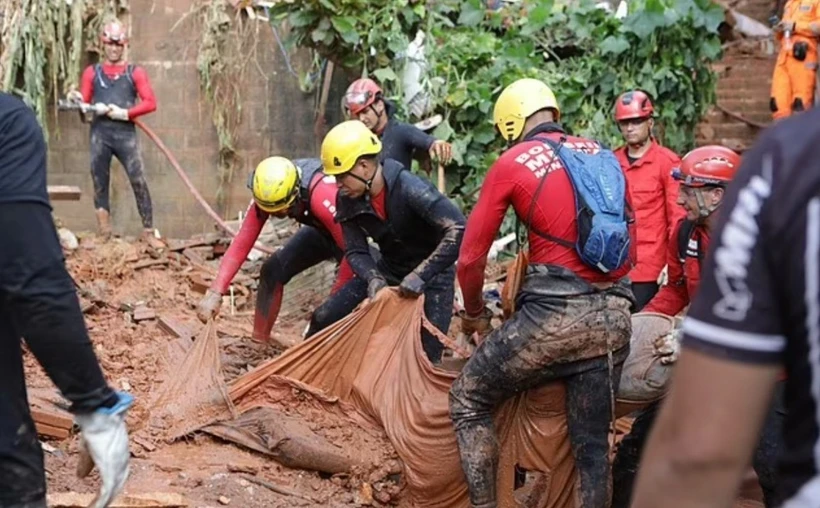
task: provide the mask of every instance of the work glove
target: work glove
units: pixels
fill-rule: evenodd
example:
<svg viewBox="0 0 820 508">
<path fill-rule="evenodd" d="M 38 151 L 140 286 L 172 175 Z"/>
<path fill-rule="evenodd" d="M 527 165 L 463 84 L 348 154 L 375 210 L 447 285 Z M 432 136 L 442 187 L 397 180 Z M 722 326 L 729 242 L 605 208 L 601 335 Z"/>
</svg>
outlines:
<svg viewBox="0 0 820 508">
<path fill-rule="evenodd" d="M 406 298 L 416 298 L 422 294 L 423 294 L 425 282 L 414 271 L 406 275 L 399 286 L 399 296 Z"/>
<path fill-rule="evenodd" d="M 676 362 L 680 353 L 680 338 L 681 330 L 677 329 L 669 333 L 656 339 L 653 343 L 653 347 L 655 356 L 659 357 L 663 365 L 668 365 Z"/>
<path fill-rule="evenodd" d="M 127 110 L 116 105 L 112 104 L 108 104 L 108 108 L 107 116 L 113 120 L 124 121 L 128 121 L 129 119 Z"/>
<path fill-rule="evenodd" d="M 83 478 L 89 474 L 95 465 L 99 471 L 101 482 L 100 490 L 89 508 L 105 508 L 122 490 L 128 477 L 130 456 L 127 430 L 125 423 L 126 412 L 133 403 L 133 396 L 124 392 L 117 392 L 118 402 L 111 408 L 101 407 L 91 413 L 75 415 L 75 420 L 81 430 L 80 441 L 80 459 L 77 469 L 78 477 Z"/>
<path fill-rule="evenodd" d="M 380 276 L 375 276 L 377 277 L 372 277 L 368 283 L 368 298 L 372 299 L 383 289 L 388 286 L 387 282 L 384 278 Z"/>
<path fill-rule="evenodd" d="M 434 162 L 436 161 L 440 164 L 445 165 L 449 163 L 452 157 L 452 148 L 451 144 L 441 140 L 435 140 L 431 146 L 429 152 L 431 158 Z"/>
<path fill-rule="evenodd" d="M 460 310 L 458 314 L 461 322 L 461 331 L 469 337 L 476 333 L 481 337 L 483 337 L 492 331 L 491 321 L 493 314 L 489 308 L 484 307 L 480 315 L 478 316 L 469 316 L 465 310 Z"/>
<path fill-rule="evenodd" d="M 76 90 L 72 90 L 67 93 L 67 100 L 71 102 L 77 103 L 81 103 L 83 102 L 83 98 L 82 93 Z"/>
<path fill-rule="evenodd" d="M 197 312 L 197 316 L 201 322 L 205 323 L 216 316 L 219 312 L 222 302 L 222 295 L 218 292 L 211 289 L 208 289 L 198 305 Z"/>
</svg>

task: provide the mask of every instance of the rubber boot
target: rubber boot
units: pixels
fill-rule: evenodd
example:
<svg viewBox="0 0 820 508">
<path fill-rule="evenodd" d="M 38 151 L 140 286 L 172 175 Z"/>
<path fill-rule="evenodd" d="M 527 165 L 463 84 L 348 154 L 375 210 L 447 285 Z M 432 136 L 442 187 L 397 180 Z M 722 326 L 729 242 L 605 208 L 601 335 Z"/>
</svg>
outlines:
<svg viewBox="0 0 820 508">
<path fill-rule="evenodd" d="M 96 210 L 97 223 L 98 227 L 98 234 L 103 240 L 107 240 L 112 236 L 112 231 L 110 221 L 110 215 L 108 211 L 102 208 Z"/>
<path fill-rule="evenodd" d="M 160 239 L 155 236 L 153 228 L 147 228 L 142 231 L 141 240 L 145 242 L 152 251 L 161 252 L 165 248 L 165 244 Z"/>
</svg>

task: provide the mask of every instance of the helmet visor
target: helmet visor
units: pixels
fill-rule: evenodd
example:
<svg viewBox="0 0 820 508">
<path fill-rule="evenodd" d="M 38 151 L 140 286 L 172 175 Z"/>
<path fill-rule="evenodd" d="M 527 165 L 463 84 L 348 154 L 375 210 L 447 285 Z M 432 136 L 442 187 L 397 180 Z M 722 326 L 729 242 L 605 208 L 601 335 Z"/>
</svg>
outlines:
<svg viewBox="0 0 820 508">
<path fill-rule="evenodd" d="M 344 100 L 345 108 L 353 114 L 357 113 L 372 103 L 373 95 L 370 91 L 364 91 L 360 92 L 350 92 L 344 95 Z"/>
<path fill-rule="evenodd" d="M 674 168 L 671 174 L 672 178 L 681 183 L 682 185 L 690 187 L 716 186 L 720 186 L 722 187 L 726 185 L 725 181 L 716 178 L 688 175 L 683 173 L 680 168 Z"/>
</svg>

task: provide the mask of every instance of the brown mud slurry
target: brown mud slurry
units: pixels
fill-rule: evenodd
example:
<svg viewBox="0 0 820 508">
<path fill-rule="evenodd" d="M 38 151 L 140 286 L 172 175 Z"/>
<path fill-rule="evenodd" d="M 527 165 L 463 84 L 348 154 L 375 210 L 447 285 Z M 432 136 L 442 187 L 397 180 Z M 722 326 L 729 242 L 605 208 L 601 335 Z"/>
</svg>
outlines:
<svg viewBox="0 0 820 508">
<path fill-rule="evenodd" d="M 195 317 L 195 307 L 202 295 L 191 283 L 191 274 L 210 281 L 218 266 L 218 260 L 191 262 L 180 253 L 166 253 L 162 259 L 169 262 L 140 268 L 152 259 L 142 244 L 116 240 L 103 244 L 93 237 L 86 237 L 76 251 L 65 253 L 70 273 L 81 287 L 80 298 L 92 341 L 110 385 L 131 392 L 136 399 L 127 419 L 131 436 L 131 474 L 125 490 L 126 494 L 173 493 L 183 494 L 191 507 L 221 507 L 227 499 L 228 506 L 248 508 L 303 506 L 382 506 L 399 503 L 400 488 L 397 461 L 388 457 L 374 472 L 330 475 L 285 467 L 272 459 L 198 431 L 170 444 L 151 439 L 146 427 L 150 417 L 150 403 L 167 374 L 167 362 L 179 357 L 179 340 L 160 327 L 160 318 L 196 338 L 203 327 Z M 299 342 L 306 325 L 309 307 L 303 315 L 280 318 L 274 329 L 273 340 L 266 345 L 250 340 L 257 270 L 240 273 L 240 277 L 251 290 L 233 315 L 224 303 L 217 326 L 223 375 L 227 383 L 283 350 L 277 343 Z M 74 492 L 94 493 L 100 484 L 97 471 L 81 481 L 74 475 L 78 459 L 76 434 L 64 440 L 43 440 L 55 450 L 45 453 L 48 493 Z M 341 448 L 350 443 L 377 443 L 377 439 L 356 439 L 336 421 L 307 404 L 300 404 L 301 397 L 295 390 L 282 409 L 306 419 L 311 430 Z M 49 396 L 57 391 L 30 353 L 25 350 L 25 363 L 30 396 Z M 754 479 L 745 483 L 748 498 L 738 502 L 734 508 L 763 508 Z M 134 309 L 145 306 L 156 314 L 156 318 L 134 321 Z M 273 485 L 275 490 L 286 490 L 286 495 L 249 480 L 256 478 Z M 319 293 L 309 299 L 318 305 L 326 295 Z M 371 455 L 389 457 L 388 451 L 373 449 Z"/>
<path fill-rule="evenodd" d="M 195 433 L 170 444 L 143 438 L 152 398 L 167 374 L 165 364 L 177 338 L 160 328 L 159 318 L 167 318 L 196 336 L 203 327 L 195 317 L 195 307 L 202 295 L 193 289 L 189 275 L 198 274 L 211 281 L 208 271 L 191 265 L 186 258 L 175 253 L 166 254 L 167 264 L 134 269 L 151 259 L 141 244 L 115 240 L 103 245 L 94 237 L 82 238 L 80 248 L 65 255 L 69 271 L 81 287 L 80 305 L 87 309 L 94 301 L 100 302 L 85 314 L 90 336 L 109 383 L 117 389 L 125 389 L 135 396 L 135 404 L 129 412 L 127 420 L 131 437 L 131 473 L 125 492 L 131 494 L 163 492 L 183 494 L 192 507 L 221 507 L 220 496 L 229 499 L 228 506 L 252 508 L 295 506 L 359 506 L 363 503 L 380 506 L 379 497 L 387 502 L 399 492 L 399 487 L 378 473 L 362 477 L 320 475 L 315 472 L 287 468 L 271 459 L 202 433 Z M 249 297 L 233 317 L 225 304 L 217 324 L 223 374 L 227 383 L 284 350 L 273 341 L 263 344 L 251 340 L 253 301 Z M 77 479 L 75 472 L 78 458 L 76 434 L 64 440 L 43 440 L 57 450 L 45 453 L 49 493 L 69 492 L 90 493 L 97 491 L 99 480 L 96 470 L 85 480 Z M 49 395 L 57 391 L 29 351 L 25 351 L 27 382 L 33 394 Z M 279 320 L 273 334 L 274 340 L 299 341 L 308 320 L 306 315 Z M 153 310 L 158 317 L 134 322 L 133 310 L 141 305 Z M 265 481 L 291 492 L 286 495 L 249 481 L 248 477 Z M 323 433 L 329 438 L 342 433 L 342 429 L 328 429 Z M 219 260 L 210 260 L 205 263 L 216 272 Z M 245 279 L 255 282 L 254 272 L 245 272 Z M 314 430 L 322 429 L 324 421 L 315 422 Z M 325 296 L 319 293 L 314 298 L 318 304 Z"/>
</svg>

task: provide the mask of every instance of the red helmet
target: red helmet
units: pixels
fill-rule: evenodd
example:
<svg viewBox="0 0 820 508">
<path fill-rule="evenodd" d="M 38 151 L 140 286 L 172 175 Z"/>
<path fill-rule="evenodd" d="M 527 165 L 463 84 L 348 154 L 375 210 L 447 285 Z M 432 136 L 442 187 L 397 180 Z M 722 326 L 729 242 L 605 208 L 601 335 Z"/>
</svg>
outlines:
<svg viewBox="0 0 820 508">
<path fill-rule="evenodd" d="M 690 187 L 701 187 L 709 185 L 720 186 L 726 186 L 734 177 L 741 163 L 741 156 L 727 147 L 716 145 L 710 145 L 697 148 L 686 154 L 682 159 L 680 167 L 673 170 L 672 176 L 683 185 Z"/>
<path fill-rule="evenodd" d="M 105 24 L 101 33 L 101 41 L 105 44 L 113 43 L 123 45 L 127 43 L 127 33 L 126 28 L 120 21 L 112 21 Z"/>
<path fill-rule="evenodd" d="M 642 118 L 648 118 L 652 116 L 654 112 L 653 105 L 650 98 L 645 92 L 638 90 L 623 93 L 617 100 L 615 108 L 615 120 L 619 121 Z"/>
<path fill-rule="evenodd" d="M 362 78 L 353 82 L 348 88 L 344 97 L 344 107 L 349 111 L 351 115 L 356 115 L 376 101 L 382 98 L 383 92 L 381 88 L 371 79 L 367 78 Z"/>
</svg>

